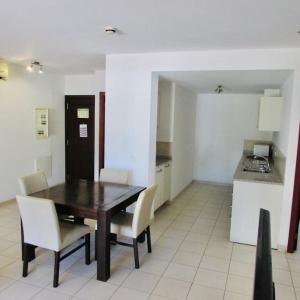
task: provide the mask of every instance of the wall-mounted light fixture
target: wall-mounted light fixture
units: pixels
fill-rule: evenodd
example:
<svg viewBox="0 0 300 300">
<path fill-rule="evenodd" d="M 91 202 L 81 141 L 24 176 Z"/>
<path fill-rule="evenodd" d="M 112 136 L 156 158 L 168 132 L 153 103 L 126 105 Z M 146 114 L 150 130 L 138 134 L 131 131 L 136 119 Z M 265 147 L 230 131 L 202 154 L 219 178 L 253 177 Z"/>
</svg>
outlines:
<svg viewBox="0 0 300 300">
<path fill-rule="evenodd" d="M 27 69 L 28 72 L 36 72 L 36 71 L 40 74 L 42 74 L 44 72 L 43 69 L 43 65 L 41 63 L 37 61 L 33 61 L 32 63 L 28 65 L 26 69 Z"/>
<path fill-rule="evenodd" d="M 0 80 L 7 80 L 8 76 L 8 65 L 4 63 L 0 62 Z"/>
<path fill-rule="evenodd" d="M 217 94 L 221 94 L 224 90 L 224 89 L 223 85 L 217 85 L 216 89 L 214 90 Z"/>
</svg>

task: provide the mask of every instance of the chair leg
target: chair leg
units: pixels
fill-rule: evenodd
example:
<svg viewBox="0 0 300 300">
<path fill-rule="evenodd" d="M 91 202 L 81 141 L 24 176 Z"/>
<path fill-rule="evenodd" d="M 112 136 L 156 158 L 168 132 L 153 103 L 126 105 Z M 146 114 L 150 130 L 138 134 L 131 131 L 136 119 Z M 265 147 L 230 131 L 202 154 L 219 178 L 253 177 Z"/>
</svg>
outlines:
<svg viewBox="0 0 300 300">
<path fill-rule="evenodd" d="M 138 242 L 136 238 L 134 238 L 133 241 L 134 256 L 135 264 L 135 268 L 138 269 L 139 267 L 139 262 L 138 247 Z"/>
<path fill-rule="evenodd" d="M 95 230 L 95 260 L 97 260 L 97 230 Z"/>
<path fill-rule="evenodd" d="M 90 263 L 90 234 L 86 234 L 88 235 L 85 235 L 85 261 L 86 265 L 89 265 Z"/>
<path fill-rule="evenodd" d="M 110 241 L 112 245 L 116 245 L 117 243 L 117 234 L 111 233 L 110 236 Z"/>
<path fill-rule="evenodd" d="M 152 252 L 151 241 L 150 226 L 149 226 L 146 228 L 147 242 L 148 253 L 151 253 Z"/>
<path fill-rule="evenodd" d="M 23 275 L 22 273 L 23 277 L 26 277 L 28 274 L 28 248 L 27 244 L 24 243 L 23 248 Z"/>
<path fill-rule="evenodd" d="M 56 252 L 56 251 L 54 252 L 55 256 L 54 269 L 54 275 L 53 286 L 55 289 L 58 285 L 59 281 L 59 274 L 60 258 L 60 251 Z"/>
</svg>

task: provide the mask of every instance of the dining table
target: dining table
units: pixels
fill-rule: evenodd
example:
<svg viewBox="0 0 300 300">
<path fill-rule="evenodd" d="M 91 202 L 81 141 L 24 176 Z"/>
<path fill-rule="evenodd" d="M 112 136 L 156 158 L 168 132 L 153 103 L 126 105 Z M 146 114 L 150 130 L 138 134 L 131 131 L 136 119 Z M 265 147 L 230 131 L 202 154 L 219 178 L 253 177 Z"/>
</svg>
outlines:
<svg viewBox="0 0 300 300">
<path fill-rule="evenodd" d="M 30 194 L 30 196 L 49 199 L 55 203 L 56 209 L 58 214 L 74 216 L 74 222 L 83 223 L 85 218 L 93 219 L 97 221 L 97 226 L 96 235 L 97 251 L 95 259 L 97 260 L 97 280 L 106 281 L 110 278 L 110 252 L 111 238 L 110 229 L 112 217 L 136 201 L 140 193 L 146 188 L 144 187 L 105 182 L 101 182 L 80 180 L 62 183 L 34 193 Z M 30 244 L 27 253 L 29 261 L 35 259 L 35 247 Z M 22 244 L 23 242 L 23 233 L 22 235 Z M 23 251 L 23 260 L 25 255 Z"/>
</svg>

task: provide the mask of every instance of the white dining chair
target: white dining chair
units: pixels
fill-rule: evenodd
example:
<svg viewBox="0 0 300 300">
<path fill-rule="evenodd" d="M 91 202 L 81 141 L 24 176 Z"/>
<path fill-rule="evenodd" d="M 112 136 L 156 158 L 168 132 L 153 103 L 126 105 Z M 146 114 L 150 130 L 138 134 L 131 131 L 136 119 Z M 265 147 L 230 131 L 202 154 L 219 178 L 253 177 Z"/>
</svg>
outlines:
<svg viewBox="0 0 300 300">
<path fill-rule="evenodd" d="M 22 221 L 23 227 L 24 244 L 23 269 L 23 277 L 28 276 L 28 245 L 32 245 L 54 251 L 55 260 L 54 263 L 54 272 L 53 287 L 57 287 L 59 282 L 59 271 L 60 261 L 61 261 L 85 245 L 85 262 L 88 266 L 90 263 L 90 227 L 86 225 L 81 225 L 63 221 L 59 221 L 55 206 L 52 200 L 27 196 L 18 196 L 16 197 Z M 85 242 L 61 256 L 61 252 L 67 247 L 83 237 L 85 237 Z"/>
<path fill-rule="evenodd" d="M 111 168 L 104 168 L 100 170 L 100 182 L 107 182 L 123 184 L 128 184 L 128 178 L 129 174 L 128 170 Z"/>
<path fill-rule="evenodd" d="M 111 168 L 102 168 L 100 171 L 100 182 L 107 182 L 121 184 L 128 184 L 128 178 L 129 174 L 128 170 L 123 169 Z M 116 237 L 112 233 L 111 238 L 112 243 L 115 243 Z M 97 257 L 97 244 L 95 240 L 95 257 Z M 97 235 L 97 224 L 95 224 L 95 238 Z"/>
<path fill-rule="evenodd" d="M 23 195 L 28 195 L 32 193 L 38 192 L 40 191 L 48 188 L 48 184 L 46 175 L 42 172 L 36 172 L 36 173 L 25 176 L 18 179 L 19 184 L 22 196 Z"/>
<path fill-rule="evenodd" d="M 118 244 L 125 246 L 133 247 L 134 250 L 135 268 L 139 268 L 138 242 L 138 238 L 142 233 L 146 233 L 147 239 L 147 243 L 148 253 L 151 253 L 151 241 L 150 226 L 153 220 L 152 210 L 153 202 L 157 187 L 158 186 L 154 185 L 141 192 L 138 198 L 135 209 L 133 214 L 125 211 L 123 211 L 112 217 L 111 226 L 111 233 L 128 237 L 132 239 L 133 243 L 131 244 L 121 242 L 117 241 Z"/>
<path fill-rule="evenodd" d="M 44 172 L 37 172 L 26 176 L 24 176 L 18 179 L 20 190 L 22 195 L 26 196 L 36 192 L 38 192 L 48 188 L 48 183 L 47 178 Z M 58 219 L 74 222 L 75 220 L 73 216 L 68 215 L 60 214 Z"/>
</svg>

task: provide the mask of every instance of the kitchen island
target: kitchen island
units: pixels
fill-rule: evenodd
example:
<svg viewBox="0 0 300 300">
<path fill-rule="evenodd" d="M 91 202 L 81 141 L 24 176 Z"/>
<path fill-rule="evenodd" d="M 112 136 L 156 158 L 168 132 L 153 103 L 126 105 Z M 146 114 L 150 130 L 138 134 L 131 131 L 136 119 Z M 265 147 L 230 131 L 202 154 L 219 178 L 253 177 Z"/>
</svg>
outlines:
<svg viewBox="0 0 300 300">
<path fill-rule="evenodd" d="M 270 162 L 271 173 L 264 173 L 248 171 L 244 171 L 249 153 L 244 152 L 233 177 L 233 190 L 232 211 L 230 237 L 231 241 L 245 244 L 256 245 L 259 216 L 260 207 L 269 210 L 271 215 L 271 247 L 277 249 L 278 247 L 278 238 L 280 223 L 280 213 L 282 201 L 283 185 L 283 181 L 278 171 L 272 162 Z"/>
</svg>

